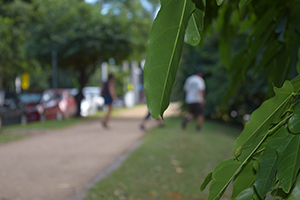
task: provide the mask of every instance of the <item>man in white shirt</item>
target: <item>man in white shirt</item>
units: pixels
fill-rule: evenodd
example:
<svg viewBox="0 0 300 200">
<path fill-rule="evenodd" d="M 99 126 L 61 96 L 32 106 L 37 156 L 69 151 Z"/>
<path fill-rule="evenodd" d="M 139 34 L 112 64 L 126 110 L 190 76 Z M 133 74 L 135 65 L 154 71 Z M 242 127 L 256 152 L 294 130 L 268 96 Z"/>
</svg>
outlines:
<svg viewBox="0 0 300 200">
<path fill-rule="evenodd" d="M 182 127 L 183 129 L 186 128 L 187 122 L 196 116 L 197 120 L 197 125 L 196 129 L 199 131 L 201 128 L 202 124 L 204 120 L 204 115 L 205 95 L 205 88 L 206 88 L 204 80 L 202 77 L 203 75 L 201 71 L 200 70 L 196 70 L 194 74 L 186 79 L 184 86 L 184 91 L 186 92 L 186 96 L 185 101 L 187 104 L 189 108 L 189 113 L 185 116 L 183 120 Z"/>
</svg>

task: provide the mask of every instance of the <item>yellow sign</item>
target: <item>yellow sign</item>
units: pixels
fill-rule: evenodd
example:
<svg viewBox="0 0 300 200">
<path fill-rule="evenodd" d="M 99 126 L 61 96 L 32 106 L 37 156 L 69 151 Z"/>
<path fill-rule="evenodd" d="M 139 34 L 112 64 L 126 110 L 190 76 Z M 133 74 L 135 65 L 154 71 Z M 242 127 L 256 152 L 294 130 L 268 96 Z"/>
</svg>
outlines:
<svg viewBox="0 0 300 200">
<path fill-rule="evenodd" d="M 29 82 L 30 78 L 30 75 L 27 73 L 23 73 L 21 76 L 21 88 L 25 90 L 29 88 L 30 84 L 30 80 Z"/>
<path fill-rule="evenodd" d="M 133 91 L 134 87 L 132 83 L 128 83 L 127 88 L 130 92 L 132 89 Z"/>
</svg>

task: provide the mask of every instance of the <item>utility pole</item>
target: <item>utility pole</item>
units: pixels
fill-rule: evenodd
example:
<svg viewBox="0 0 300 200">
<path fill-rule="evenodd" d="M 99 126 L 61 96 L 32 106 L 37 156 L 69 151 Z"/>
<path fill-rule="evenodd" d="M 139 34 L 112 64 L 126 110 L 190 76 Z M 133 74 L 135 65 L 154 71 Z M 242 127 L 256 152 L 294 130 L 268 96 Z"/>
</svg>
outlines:
<svg viewBox="0 0 300 200">
<path fill-rule="evenodd" d="M 52 88 L 57 88 L 57 75 L 58 77 L 57 68 L 57 52 L 56 50 L 52 50 Z"/>
</svg>

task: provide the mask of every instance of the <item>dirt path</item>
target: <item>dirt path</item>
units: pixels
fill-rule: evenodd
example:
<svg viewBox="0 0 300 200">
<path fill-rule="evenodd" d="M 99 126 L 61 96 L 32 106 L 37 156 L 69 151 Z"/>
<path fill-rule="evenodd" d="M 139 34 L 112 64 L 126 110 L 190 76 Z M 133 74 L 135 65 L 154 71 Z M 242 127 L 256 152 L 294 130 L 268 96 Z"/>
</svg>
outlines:
<svg viewBox="0 0 300 200">
<path fill-rule="evenodd" d="M 0 200 L 70 200 L 74 199 L 84 192 L 87 186 L 102 172 L 115 162 L 118 158 L 132 147 L 145 133 L 139 129 L 139 125 L 143 116 L 146 114 L 146 107 L 138 107 L 138 108 L 127 110 L 121 113 L 118 118 L 111 119 L 111 129 L 105 130 L 100 125 L 99 120 L 94 120 L 90 122 L 78 125 L 65 129 L 53 131 L 47 131 L 42 134 L 38 134 L 26 139 L 8 144 L 0 145 Z M 168 116 L 176 114 L 177 105 L 173 104 L 165 115 Z M 155 124 L 154 119 L 146 126 L 149 128 Z"/>
</svg>

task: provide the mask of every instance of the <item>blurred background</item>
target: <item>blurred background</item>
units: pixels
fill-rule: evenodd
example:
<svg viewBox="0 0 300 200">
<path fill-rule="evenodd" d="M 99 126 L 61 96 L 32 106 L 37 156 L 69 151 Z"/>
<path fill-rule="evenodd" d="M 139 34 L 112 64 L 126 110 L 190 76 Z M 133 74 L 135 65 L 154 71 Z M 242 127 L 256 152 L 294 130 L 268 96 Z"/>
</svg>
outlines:
<svg viewBox="0 0 300 200">
<path fill-rule="evenodd" d="M 57 0 L 0 0 L 0 105 L 4 108 L 0 117 L 2 126 L 9 123 L 22 123 L 40 120 L 67 118 L 73 116 L 89 116 L 102 109 L 104 102 L 100 95 L 101 85 L 106 79 L 109 73 L 115 73 L 116 90 L 120 100 L 113 105 L 117 107 L 130 107 L 143 102 L 143 66 L 145 59 L 147 39 L 153 21 L 159 9 L 159 0 L 71 0 L 67 1 Z M 221 62 L 218 50 L 220 38 L 218 32 L 211 32 L 198 47 L 184 46 L 181 62 L 179 68 L 177 80 L 173 90 L 172 101 L 182 102 L 183 112 L 185 107 L 183 102 L 184 94 L 182 87 L 185 80 L 197 67 L 203 70 L 207 88 L 207 96 L 206 117 L 232 123 L 242 124 L 249 119 L 249 114 L 261 104 L 265 98 L 269 89 L 268 83 L 263 71 L 257 73 L 247 72 L 245 85 L 236 93 L 223 99 L 229 86 L 229 78 L 226 74 L 226 69 Z M 237 41 L 233 44 L 237 50 L 241 47 Z M 243 40 L 242 35 L 238 40 Z"/>
</svg>

